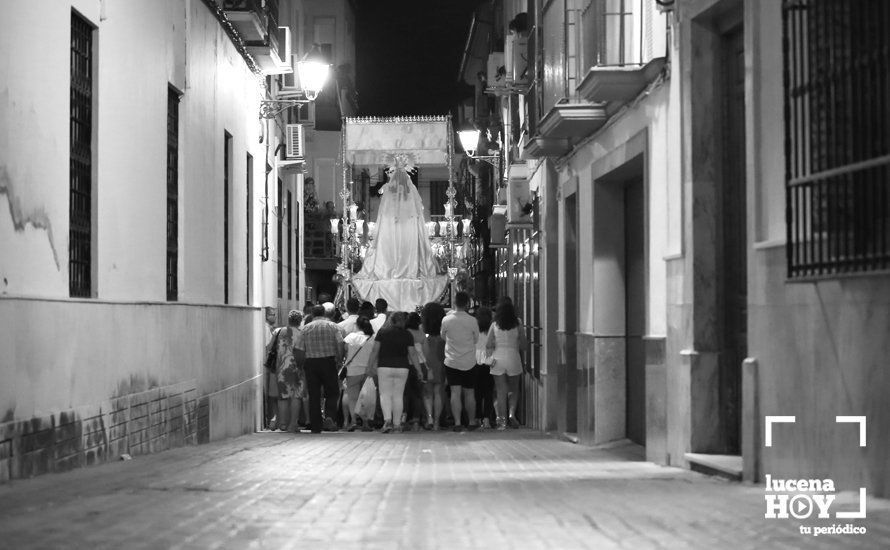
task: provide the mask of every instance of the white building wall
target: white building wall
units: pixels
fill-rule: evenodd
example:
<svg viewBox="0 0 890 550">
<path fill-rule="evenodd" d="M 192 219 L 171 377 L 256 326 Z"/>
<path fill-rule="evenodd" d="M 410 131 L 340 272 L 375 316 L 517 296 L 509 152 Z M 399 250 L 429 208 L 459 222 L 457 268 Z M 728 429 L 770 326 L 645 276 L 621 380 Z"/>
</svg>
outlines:
<svg viewBox="0 0 890 550">
<path fill-rule="evenodd" d="M 680 217 L 679 195 L 681 187 L 679 163 L 672 160 L 680 155 L 678 143 L 672 139 L 671 81 L 667 81 L 653 90 L 650 95 L 623 113 L 608 127 L 596 135 L 594 139 L 577 149 L 560 170 L 561 204 L 564 209 L 564 199 L 578 188 L 579 214 L 579 276 L 581 281 L 579 331 L 594 333 L 594 311 L 597 305 L 594 299 L 593 235 L 593 181 L 619 165 L 613 163 L 614 154 L 643 131 L 647 142 L 645 172 L 645 188 L 647 268 L 647 336 L 662 336 L 666 334 L 665 300 L 666 282 L 664 258 L 674 253 L 672 228 Z M 560 234 L 564 236 L 563 216 L 561 211 Z M 560 271 L 564 271 L 564 258 L 560 258 Z M 561 296 L 560 302 L 563 308 L 567 306 Z"/>
<path fill-rule="evenodd" d="M 209 413 L 202 438 L 242 433 L 254 427 L 254 377 L 258 372 L 262 347 L 261 316 L 256 307 L 243 307 L 268 279 L 255 270 L 252 293 L 247 291 L 247 200 L 254 204 L 254 267 L 261 248 L 261 200 L 267 144 L 260 144 L 259 105 L 262 81 L 252 73 L 208 7 L 199 0 L 169 0 L 145 3 L 93 2 L 16 3 L 4 9 L 4 30 L 0 35 L 0 322 L 4 327 L 0 348 L 12 351 L 0 357 L 0 405 L 5 433 L 15 437 L 17 422 L 81 409 L 154 388 L 188 387 Z M 95 211 L 94 299 L 68 299 L 70 26 L 72 7 L 95 25 L 93 188 Z M 181 91 L 179 141 L 179 303 L 167 303 L 165 290 L 167 95 L 169 83 Z M 232 135 L 229 223 L 229 305 L 223 305 L 223 131 Z M 254 156 L 253 197 L 246 196 L 246 153 Z M 38 27 L 42 29 L 40 47 L 28 47 Z"/>
</svg>

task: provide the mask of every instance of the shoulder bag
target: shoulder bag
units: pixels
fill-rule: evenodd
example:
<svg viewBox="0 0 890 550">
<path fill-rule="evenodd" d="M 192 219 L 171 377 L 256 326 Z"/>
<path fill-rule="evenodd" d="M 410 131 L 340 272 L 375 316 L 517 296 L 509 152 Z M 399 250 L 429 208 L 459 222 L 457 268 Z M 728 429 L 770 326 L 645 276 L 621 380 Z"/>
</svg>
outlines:
<svg viewBox="0 0 890 550">
<path fill-rule="evenodd" d="M 281 329 L 280 328 L 275 331 L 264 365 L 270 372 L 276 372 L 278 355 L 278 339 Z"/>
</svg>

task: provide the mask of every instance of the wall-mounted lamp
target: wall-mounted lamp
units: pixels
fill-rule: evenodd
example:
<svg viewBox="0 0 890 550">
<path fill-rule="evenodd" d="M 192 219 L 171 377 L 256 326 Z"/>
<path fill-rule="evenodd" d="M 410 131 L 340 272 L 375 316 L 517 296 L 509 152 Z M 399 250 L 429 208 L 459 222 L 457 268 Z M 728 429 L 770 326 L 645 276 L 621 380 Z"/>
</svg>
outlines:
<svg viewBox="0 0 890 550">
<path fill-rule="evenodd" d="M 330 73 L 330 65 L 321 50 L 320 45 L 316 43 L 297 64 L 297 69 L 301 86 L 308 101 L 314 101 L 323 89 Z"/>
<path fill-rule="evenodd" d="M 330 66 L 323 54 L 318 44 L 313 44 L 313 46 L 301 60 L 297 62 L 297 70 L 302 91 L 306 99 L 276 99 L 262 100 L 260 107 L 260 119 L 266 119 L 274 118 L 283 111 L 299 104 L 309 103 L 315 100 L 319 94 L 324 88 L 330 72 Z"/>
<path fill-rule="evenodd" d="M 475 160 L 479 160 L 487 162 L 496 168 L 500 172 L 500 155 L 476 155 L 480 135 L 480 131 L 476 129 L 459 130 L 458 135 L 461 146 L 467 156 Z"/>
</svg>

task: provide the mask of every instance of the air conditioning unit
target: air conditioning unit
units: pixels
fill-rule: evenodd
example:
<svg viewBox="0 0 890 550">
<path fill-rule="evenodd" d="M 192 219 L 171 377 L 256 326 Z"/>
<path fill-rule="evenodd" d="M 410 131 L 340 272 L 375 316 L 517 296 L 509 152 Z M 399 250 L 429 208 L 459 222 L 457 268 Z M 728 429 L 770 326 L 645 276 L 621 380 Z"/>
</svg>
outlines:
<svg viewBox="0 0 890 550">
<path fill-rule="evenodd" d="M 285 160 L 302 160 L 305 156 L 305 139 L 304 128 L 302 124 L 287 124 L 285 128 L 286 145 Z"/>
<path fill-rule="evenodd" d="M 487 82 L 489 87 L 496 88 L 502 88 L 507 86 L 507 76 L 504 61 L 504 52 L 490 52 L 487 62 Z"/>
</svg>

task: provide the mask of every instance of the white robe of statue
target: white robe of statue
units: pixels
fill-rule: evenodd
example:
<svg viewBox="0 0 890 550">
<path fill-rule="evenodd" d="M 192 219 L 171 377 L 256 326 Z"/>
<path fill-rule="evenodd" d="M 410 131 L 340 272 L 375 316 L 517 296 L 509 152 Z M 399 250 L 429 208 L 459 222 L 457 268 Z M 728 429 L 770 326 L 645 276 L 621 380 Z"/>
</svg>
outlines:
<svg viewBox="0 0 890 550">
<path fill-rule="evenodd" d="M 420 195 L 411 181 L 405 164 L 397 161 L 395 166 L 388 171 L 389 181 L 380 190 L 381 198 L 376 221 L 376 233 L 363 261 L 362 268 L 353 278 L 353 283 L 363 299 L 371 301 L 381 297 L 387 300 L 391 310 L 413 311 L 416 306 L 438 299 L 447 285 L 447 276 L 437 274 L 437 262 L 430 245 Z"/>
</svg>

